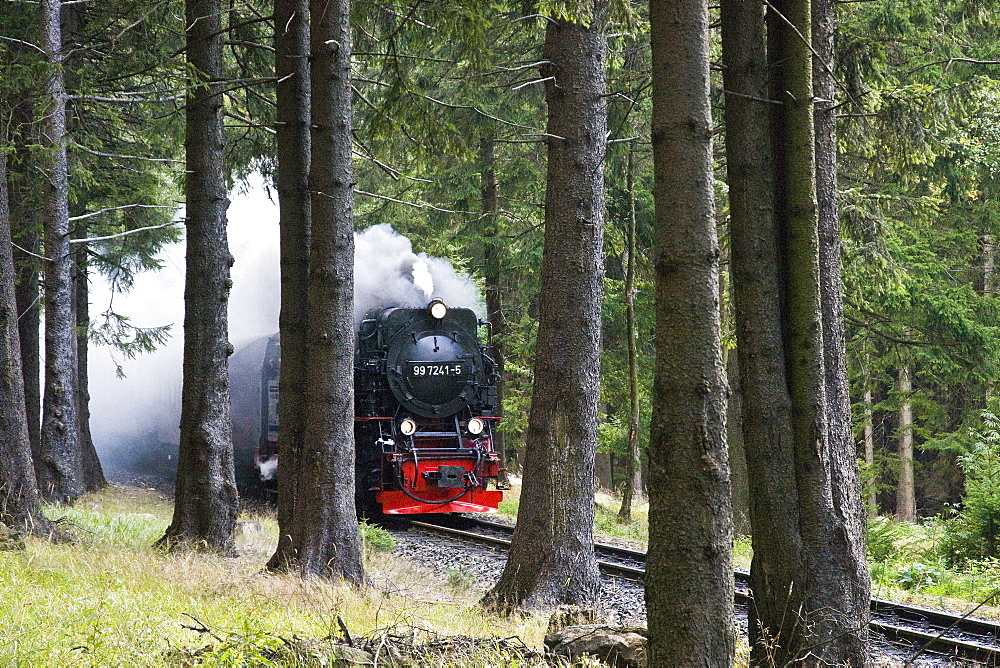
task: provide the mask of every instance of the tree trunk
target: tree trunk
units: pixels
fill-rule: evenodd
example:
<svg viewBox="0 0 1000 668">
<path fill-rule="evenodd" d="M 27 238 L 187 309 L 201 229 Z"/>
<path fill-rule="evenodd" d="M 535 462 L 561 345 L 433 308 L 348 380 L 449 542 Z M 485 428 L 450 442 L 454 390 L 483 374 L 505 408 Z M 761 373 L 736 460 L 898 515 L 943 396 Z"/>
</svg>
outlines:
<svg viewBox="0 0 1000 668">
<path fill-rule="evenodd" d="M 870 480 L 865 496 L 869 514 L 873 516 L 878 515 L 877 486 L 874 479 L 875 465 L 875 447 L 873 421 L 873 398 L 870 386 L 866 386 L 863 396 L 864 423 L 863 428 L 863 439 L 864 459 Z"/>
<path fill-rule="evenodd" d="M 901 521 L 916 522 L 916 506 L 914 482 L 913 453 L 913 419 L 910 395 L 913 391 L 909 366 L 904 365 L 898 371 L 897 388 L 900 405 L 898 411 L 897 444 L 897 454 L 899 462 L 899 475 L 896 496 L 896 517 Z"/>
<path fill-rule="evenodd" d="M 618 515 L 620 522 L 630 522 L 633 500 L 642 498 L 641 462 L 638 441 L 639 419 L 638 369 L 635 316 L 634 304 L 636 255 L 636 212 L 634 194 L 634 147 L 631 147 L 628 157 L 626 176 L 626 186 L 629 202 L 629 217 L 627 223 L 627 256 L 625 283 L 626 329 L 628 356 L 629 390 L 629 425 L 624 470 L 624 480 L 622 502 Z"/>
<path fill-rule="evenodd" d="M 722 3 L 723 48 L 734 292 L 740 369 L 743 381 L 743 419 L 750 487 L 754 556 L 750 577 L 754 595 L 750 616 L 751 661 L 758 664 L 867 665 L 867 574 L 857 558 L 864 550 L 855 513 L 858 492 L 845 465 L 837 416 L 828 423 L 826 347 L 838 345 L 832 328 L 824 338 L 823 322 L 835 314 L 821 283 L 819 221 L 816 199 L 809 2 L 776 2 L 765 31 L 762 5 L 754 0 L 728 0 Z M 773 93 L 767 87 L 768 61 L 774 74 Z M 773 146 L 771 156 L 760 147 Z"/>
<path fill-rule="evenodd" d="M 548 19 L 541 69 L 546 81 L 548 152 L 544 244 L 540 290 L 540 307 L 532 397 L 523 464 L 522 495 L 514 537 L 502 577 L 481 603 L 504 613 L 519 607 L 551 607 L 561 603 L 584 603 L 597 601 L 599 578 L 593 547 L 594 479 L 597 434 L 604 205 L 603 165 L 606 147 L 605 68 L 606 39 L 603 32 L 607 2 L 596 0 L 590 27 L 556 18 Z"/>
<path fill-rule="evenodd" d="M 822 509 L 832 500 L 832 513 L 824 511 L 825 531 L 818 534 L 812 546 L 814 563 L 825 579 L 824 589 L 843 592 L 838 601 L 840 621 L 834 620 L 826 632 L 833 640 L 828 655 L 829 659 L 859 665 L 868 660 L 868 633 L 870 586 L 866 549 L 867 530 L 860 472 L 853 433 L 843 308 L 843 291 L 836 132 L 837 87 L 834 77 L 834 33 L 836 0 L 813 0 L 811 16 L 814 48 L 813 77 L 816 106 L 814 112 L 821 316 L 826 405 L 823 410 L 828 423 L 828 458 L 819 457 L 829 467 L 831 496 L 819 495 L 811 501 Z M 832 563 L 823 563 L 829 558 L 824 552 L 835 545 Z M 821 590 L 812 598 L 817 606 L 823 594 Z M 849 622 L 851 632 L 844 633 L 845 622 Z M 851 585 L 840 589 L 845 582 Z"/>
<path fill-rule="evenodd" d="M 71 253 L 69 244 L 68 173 L 66 150 L 66 96 L 63 80 L 63 62 L 60 0 L 41 0 L 40 8 L 41 45 L 45 53 L 46 65 L 43 96 L 45 101 L 40 140 L 46 155 L 43 204 L 45 263 L 45 375 L 39 457 L 35 464 L 39 488 L 44 498 L 56 502 L 74 502 L 83 492 L 75 390 L 76 372 L 74 325 L 72 302 Z"/>
<path fill-rule="evenodd" d="M 186 97 L 186 255 L 183 379 L 181 406 L 181 428 L 173 520 L 159 543 L 170 547 L 182 543 L 204 546 L 224 554 L 232 554 L 238 503 L 234 472 L 228 358 L 233 349 L 228 340 L 227 312 L 232 258 L 228 248 L 226 229 L 228 204 L 222 118 L 223 95 L 222 28 L 222 8 L 218 0 L 186 0 L 185 23 L 188 28 L 186 54 L 191 78 Z"/>
<path fill-rule="evenodd" d="M 366 582 L 356 515 L 354 484 L 355 478 L 353 379 L 354 324 L 353 309 L 353 194 L 351 86 L 350 74 L 351 52 L 349 0 L 311 0 L 311 117 L 312 121 L 310 181 L 312 220 L 309 260 L 307 394 L 305 405 L 305 428 L 291 547 L 300 573 L 340 578 L 359 585 Z"/>
<path fill-rule="evenodd" d="M 649 538 L 645 592 L 649 623 L 649 665 L 731 666 L 736 646 L 733 616 L 732 525 L 728 463 L 725 436 L 726 388 L 721 356 L 719 308 L 719 250 L 715 232 L 712 130 L 709 95 L 708 9 L 706 0 L 651 0 L 653 103 L 652 137 L 655 172 L 656 234 L 657 347 L 649 457 Z"/>
<path fill-rule="evenodd" d="M 90 422 L 88 371 L 88 354 L 90 326 L 89 311 L 89 283 L 88 248 L 86 244 L 77 244 L 73 250 L 72 261 L 72 302 L 76 351 L 75 392 L 77 405 L 78 427 L 82 483 L 85 490 L 96 491 L 108 485 L 91 435 Z M 83 43 L 85 39 L 86 21 L 86 4 L 72 4 L 63 6 L 61 20 L 63 43 L 67 53 L 64 64 L 66 86 L 72 90 L 82 89 L 83 74 L 79 71 L 85 64 Z M 88 234 L 88 222 L 84 220 L 74 222 L 71 236 L 75 239 L 85 239 Z M 67 132 L 73 134 L 79 131 L 79 124 L 73 115 L 67 115 Z"/>
<path fill-rule="evenodd" d="M 727 406 L 727 442 L 729 457 L 733 522 L 735 535 L 751 535 L 749 504 L 749 485 L 742 415 L 743 407 L 743 394 L 738 354 L 730 354 L 726 366 L 727 381 L 730 391 Z"/>
<path fill-rule="evenodd" d="M 15 244 L 25 250 L 13 249 L 16 275 L 16 299 L 19 316 L 17 322 L 19 337 L 28 431 L 33 461 L 40 462 L 41 391 L 40 378 L 41 364 L 40 331 L 40 304 L 39 259 L 40 249 L 37 214 L 29 204 L 25 187 L 12 191 L 11 208 L 14 213 L 13 217 L 18 223 L 16 230 L 12 230 Z M 14 151 L 19 158 L 18 167 L 24 171 L 20 174 L 22 184 L 28 178 L 27 147 L 21 143 Z"/>
<path fill-rule="evenodd" d="M 288 566 L 293 560 L 291 536 L 294 529 L 296 500 L 303 446 L 304 416 L 302 409 L 306 397 L 309 263 L 309 240 L 311 221 L 309 186 L 310 139 L 309 12 L 308 0 L 277 0 L 274 5 L 275 37 L 275 60 L 277 120 L 276 128 L 277 168 L 276 186 L 279 197 L 281 300 L 279 323 L 281 338 L 282 367 L 279 382 L 279 413 L 278 508 L 279 544 L 268 565 L 272 569 Z"/>
<path fill-rule="evenodd" d="M 481 199 L 483 213 L 486 217 L 484 227 L 484 276 L 487 319 L 491 328 L 491 353 L 499 374 L 496 385 L 497 397 L 497 417 L 503 418 L 503 399 L 505 395 L 504 354 L 503 339 L 506 333 L 506 325 L 503 313 L 504 290 L 503 285 L 501 245 L 498 215 L 499 207 L 495 166 L 495 148 L 491 127 L 489 134 L 483 134 L 480 140 Z M 493 446 L 499 454 L 502 467 L 501 481 L 504 486 L 508 485 L 506 466 L 507 461 L 504 431 L 495 430 Z"/>
<path fill-rule="evenodd" d="M 41 512 L 39 495 L 33 466 L 25 407 L 18 327 L 18 310 L 15 297 L 15 273 L 11 245 L 7 182 L 6 154 L 0 149 L 0 440 L 4 445 L 4 456 L 0 458 L 0 520 L 15 530 L 44 535 L 52 532 L 53 526 Z"/>
<path fill-rule="evenodd" d="M 98 491 L 108 485 L 91 433 L 89 403 L 90 399 L 88 375 L 90 322 L 89 313 L 89 284 L 88 253 L 87 244 L 79 244 L 74 251 L 75 269 L 73 274 L 74 286 L 74 310 L 76 326 L 77 380 L 77 401 L 82 475 L 84 488 L 88 491 Z M 78 224 L 74 238 L 86 238 L 88 227 L 84 224 Z"/>
</svg>

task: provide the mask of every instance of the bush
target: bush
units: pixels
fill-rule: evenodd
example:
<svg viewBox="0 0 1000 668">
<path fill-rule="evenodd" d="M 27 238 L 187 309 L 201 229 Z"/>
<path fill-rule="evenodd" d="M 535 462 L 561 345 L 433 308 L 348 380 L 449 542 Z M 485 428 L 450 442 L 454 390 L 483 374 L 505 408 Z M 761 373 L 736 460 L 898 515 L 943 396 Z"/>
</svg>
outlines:
<svg viewBox="0 0 1000 668">
<path fill-rule="evenodd" d="M 941 579 L 944 573 L 941 569 L 933 565 L 917 562 L 913 562 L 900 567 L 897 572 L 896 579 L 897 583 L 905 589 L 912 590 L 920 590 L 938 583 Z"/>
<path fill-rule="evenodd" d="M 392 535 L 385 529 L 381 527 L 363 522 L 361 524 L 361 534 L 363 543 L 367 551 L 374 553 L 390 553 L 396 548 L 396 542 Z"/>
<path fill-rule="evenodd" d="M 1000 418 L 990 411 L 982 411 L 979 426 L 969 430 L 973 443 L 971 450 L 959 456 L 959 464 L 965 475 L 965 491 L 961 507 L 953 510 L 950 518 L 946 518 L 942 523 L 943 534 L 940 546 L 942 556 L 950 565 L 963 564 L 971 560 L 997 557 L 1000 540 Z"/>
</svg>

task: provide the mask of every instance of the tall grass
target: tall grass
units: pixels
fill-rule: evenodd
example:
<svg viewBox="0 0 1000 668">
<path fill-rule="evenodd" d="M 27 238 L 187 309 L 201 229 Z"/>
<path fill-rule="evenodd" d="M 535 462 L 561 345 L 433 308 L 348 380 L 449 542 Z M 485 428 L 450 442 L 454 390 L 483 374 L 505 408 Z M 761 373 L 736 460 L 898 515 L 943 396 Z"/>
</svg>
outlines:
<svg viewBox="0 0 1000 668">
<path fill-rule="evenodd" d="M 85 497 L 72 508 L 48 508 L 79 540 L 73 544 L 54 544 L 30 537 L 23 552 L 0 552 L 0 666 L 152 666 L 176 664 L 179 656 L 235 638 L 265 644 L 284 638 L 322 638 L 341 635 L 338 614 L 354 635 L 368 635 L 388 627 L 408 625 L 436 633 L 475 636 L 518 636 L 539 647 L 544 622 L 531 619 L 501 620 L 490 618 L 474 607 L 472 595 L 438 586 L 417 567 L 387 555 L 385 534 L 366 529 L 367 563 L 375 588 L 359 591 L 341 583 L 262 573 L 262 569 L 278 538 L 274 519 L 265 515 L 240 517 L 246 524 L 237 539 L 241 557 L 227 558 L 191 551 L 168 553 L 150 547 L 169 524 L 170 503 L 152 491 L 114 488 Z M 242 665 L 235 658 L 212 660 L 210 651 L 200 659 L 214 665 Z"/>
</svg>

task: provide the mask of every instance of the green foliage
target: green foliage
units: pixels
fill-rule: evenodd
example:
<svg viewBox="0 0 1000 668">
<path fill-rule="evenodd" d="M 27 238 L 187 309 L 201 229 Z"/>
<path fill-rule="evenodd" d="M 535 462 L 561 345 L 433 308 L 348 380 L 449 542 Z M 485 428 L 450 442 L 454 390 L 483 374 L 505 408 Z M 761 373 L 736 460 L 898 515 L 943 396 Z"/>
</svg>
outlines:
<svg viewBox="0 0 1000 668">
<path fill-rule="evenodd" d="M 959 457 L 959 465 L 965 474 L 965 491 L 960 508 L 955 511 L 952 517 L 943 522 L 944 534 L 941 545 L 943 557 L 951 564 L 964 564 L 970 560 L 996 557 L 1000 538 L 1000 419 L 991 411 L 982 411 L 980 424 L 969 432 L 973 443 L 971 450 Z"/>
<path fill-rule="evenodd" d="M 457 593 L 467 591 L 475 585 L 476 581 L 476 576 L 472 573 L 465 570 L 453 568 L 448 570 L 447 575 L 447 584 L 448 588 Z"/>
<path fill-rule="evenodd" d="M 367 551 L 371 553 L 390 553 L 396 548 L 396 541 L 390 533 L 385 529 L 379 526 L 371 524 L 367 522 L 362 522 L 360 526 L 362 541 Z"/>
<path fill-rule="evenodd" d="M 90 340 L 97 345 L 105 345 L 113 350 L 121 353 L 125 358 L 130 360 L 143 353 L 150 353 L 168 340 L 173 325 L 167 325 L 149 328 L 137 327 L 131 324 L 130 318 L 108 310 L 101 314 L 103 319 L 90 333 Z M 122 365 L 116 361 L 116 374 L 120 379 L 125 377 Z"/>
<path fill-rule="evenodd" d="M 914 562 L 900 567 L 897 572 L 896 579 L 897 583 L 905 589 L 912 590 L 920 590 L 936 584 L 941 580 L 944 574 L 941 568 L 931 565 L 918 562 Z"/>
<path fill-rule="evenodd" d="M 838 124 L 844 241 L 844 288 L 852 394 L 859 399 L 867 389 L 874 394 L 876 438 L 891 450 L 894 437 L 894 414 L 904 402 L 914 409 L 913 433 L 928 475 L 958 476 L 952 461 L 969 446 L 968 429 L 976 424 L 989 391 L 1000 370 L 1000 339 L 992 274 L 992 240 L 999 230 L 995 200 L 1000 143 L 995 142 L 1000 81 L 994 69 L 975 62 L 990 59 L 1000 41 L 996 23 L 983 18 L 986 4 L 971 0 L 901 2 L 883 0 L 839 5 L 838 66 L 842 100 L 851 111 L 843 114 Z M 904 365 L 913 369 L 914 391 L 905 397 L 897 394 L 894 377 Z M 893 466 L 879 466 L 871 473 L 875 488 L 891 487 Z M 939 485 L 937 503 L 957 501 L 956 486 L 942 495 Z M 864 423 L 864 405 L 856 405 L 855 425 Z"/>
</svg>

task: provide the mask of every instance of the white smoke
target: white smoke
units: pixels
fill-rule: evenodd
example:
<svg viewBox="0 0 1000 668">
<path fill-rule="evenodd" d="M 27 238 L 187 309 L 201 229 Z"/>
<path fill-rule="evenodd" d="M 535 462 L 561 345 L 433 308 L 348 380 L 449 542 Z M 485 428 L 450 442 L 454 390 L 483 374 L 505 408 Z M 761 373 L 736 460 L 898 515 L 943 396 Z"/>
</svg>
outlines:
<svg viewBox="0 0 1000 668">
<path fill-rule="evenodd" d="M 424 293 L 429 300 L 433 294 L 434 282 L 425 261 L 419 260 L 414 263 L 412 273 L 413 281 Z"/>
<path fill-rule="evenodd" d="M 389 224 L 379 224 L 355 235 L 355 321 L 358 325 L 368 311 L 392 306 L 423 307 L 433 298 L 442 299 L 448 306 L 470 308 L 481 318 L 484 314 L 484 309 L 477 286 L 468 275 L 458 273 L 447 259 L 428 256 L 424 253 L 414 253 L 409 239 L 393 230 Z"/>
<path fill-rule="evenodd" d="M 92 347 L 90 355 L 91 422 L 96 445 L 103 458 L 116 448 L 143 438 L 160 443 L 177 443 L 181 392 L 183 332 L 184 242 L 165 247 L 159 256 L 165 268 L 138 276 L 131 293 L 112 296 L 105 280 L 93 278 L 90 313 L 99 314 L 113 301 L 115 311 L 132 318 L 134 325 L 148 327 L 174 323 L 169 342 L 154 353 L 125 360 L 104 348 Z M 471 308 L 482 318 L 485 311 L 475 283 L 466 275 L 457 273 L 448 260 L 413 252 L 411 241 L 383 223 L 355 235 L 355 320 L 357 325 L 369 310 L 391 306 L 424 307 L 434 297 L 450 306 Z M 233 288 L 229 300 L 229 337 L 239 351 L 246 343 L 278 331 L 279 287 L 277 205 L 267 197 L 262 179 L 256 176 L 245 190 L 234 192 L 228 213 L 230 250 L 237 259 L 232 269 Z M 120 379 L 115 376 L 116 363 L 121 363 L 128 378 Z"/>
</svg>

